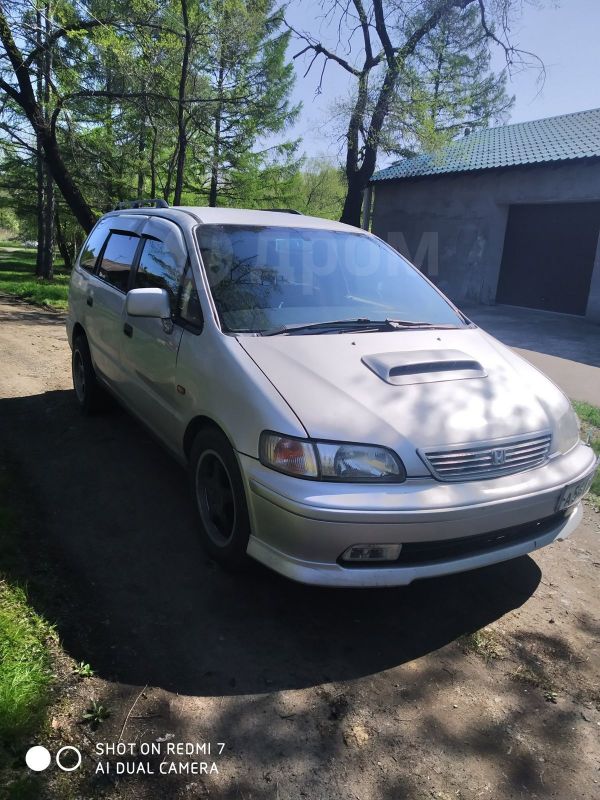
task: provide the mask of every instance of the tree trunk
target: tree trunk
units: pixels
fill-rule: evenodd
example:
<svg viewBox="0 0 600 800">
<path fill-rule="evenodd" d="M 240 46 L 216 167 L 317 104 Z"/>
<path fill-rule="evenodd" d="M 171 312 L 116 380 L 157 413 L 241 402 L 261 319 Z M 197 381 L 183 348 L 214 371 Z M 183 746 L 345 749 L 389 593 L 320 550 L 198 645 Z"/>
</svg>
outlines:
<svg viewBox="0 0 600 800">
<path fill-rule="evenodd" d="M 360 131 L 368 99 L 368 71 L 364 70 L 358 78 L 358 89 L 356 101 L 350 118 L 346 135 L 347 143 L 347 148 L 345 168 L 347 183 L 347 191 L 340 221 L 356 227 L 361 227 L 361 214 L 363 191 L 368 181 L 363 178 L 364 166 L 364 155 L 363 164 L 359 166 L 360 142 Z"/>
<path fill-rule="evenodd" d="M 185 39 L 183 57 L 179 83 L 177 123 L 178 133 L 178 150 L 176 176 L 173 205 L 180 205 L 182 195 L 187 146 L 187 136 L 184 113 L 185 107 L 186 88 L 192 40 L 189 22 L 187 0 L 181 0 L 182 17 L 185 34 Z"/>
<path fill-rule="evenodd" d="M 38 121 L 32 121 L 32 125 L 39 127 L 42 144 L 49 170 L 65 201 L 75 217 L 86 233 L 90 233 L 96 222 L 96 217 L 84 198 L 67 167 L 63 159 L 55 134 Z"/>
<path fill-rule="evenodd" d="M 36 138 L 36 208 L 37 230 L 36 273 L 36 277 L 41 277 L 43 273 L 44 247 L 44 173 L 43 151 L 39 134 Z M 36 94 L 37 103 L 42 103 L 43 93 L 43 57 L 37 59 Z M 42 44 L 42 18 L 39 7 L 36 11 L 36 47 L 41 48 Z"/>
<path fill-rule="evenodd" d="M 171 188 L 175 166 L 177 162 L 178 158 L 178 145 L 176 144 L 175 150 L 168 163 L 167 170 L 165 185 L 164 190 L 164 198 L 168 203 L 171 192 Z"/>
<path fill-rule="evenodd" d="M 361 213 L 363 198 L 363 191 L 366 186 L 361 177 L 361 173 L 354 173 L 348 180 L 347 191 L 340 221 L 346 224 L 352 225 L 356 227 L 361 227 Z"/>
<path fill-rule="evenodd" d="M 367 186 L 374 172 L 381 133 L 400 74 L 400 67 L 410 55 L 414 53 L 421 40 L 454 8 L 463 9 L 475 0 L 446 0 L 434 6 L 432 11 L 411 34 L 400 48 L 394 48 L 390 39 L 382 0 L 373 0 L 374 23 L 385 54 L 385 70 L 384 79 L 378 91 L 362 149 L 359 149 L 360 133 L 364 126 L 367 103 L 367 83 L 373 64 L 370 60 L 370 44 L 363 70 L 358 75 L 358 88 L 357 97 L 350 119 L 347 132 L 346 176 L 348 183 L 347 193 L 340 221 L 360 228 L 363 191 Z"/>
<path fill-rule="evenodd" d="M 150 162 L 150 180 L 151 184 L 150 189 L 150 197 L 154 199 L 157 195 L 157 185 L 156 162 L 157 133 L 156 128 L 153 128 Z"/>
<path fill-rule="evenodd" d="M 144 155 L 146 144 L 146 122 L 143 117 L 140 123 L 140 128 L 138 140 L 138 165 L 137 188 L 137 199 L 141 200 L 143 197 L 145 177 L 145 172 L 143 162 Z M 152 193 L 150 197 L 155 197 Z"/>
<path fill-rule="evenodd" d="M 66 270 L 71 271 L 73 266 L 73 261 L 61 222 L 58 205 L 56 207 L 55 217 L 56 229 L 56 239 L 58 248 L 61 256 L 64 262 L 65 268 Z"/>
<path fill-rule="evenodd" d="M 49 280 L 53 279 L 54 257 L 54 234 L 55 212 L 55 197 L 53 180 L 47 167 L 45 167 L 44 196 L 44 244 L 41 277 Z"/>
<path fill-rule="evenodd" d="M 17 46 L 6 18 L 0 5 L 0 38 L 18 82 L 18 89 L 7 90 L 13 100 L 19 104 L 32 127 L 34 133 L 37 137 L 49 170 L 71 211 L 86 233 L 90 232 L 96 221 L 95 216 L 76 184 L 62 156 L 56 137 L 54 126 L 54 120 L 46 121 L 41 105 L 34 92 L 31 77 L 22 54 Z"/>
<path fill-rule="evenodd" d="M 41 277 L 48 280 L 52 280 L 53 274 L 54 223 L 55 207 L 55 197 L 53 180 L 46 162 L 43 163 L 43 247 L 38 249 L 41 254 Z M 43 110 L 45 125 L 50 127 L 50 88 L 52 65 L 52 48 L 48 47 L 44 52 L 42 57 L 43 67 Z M 45 39 L 47 40 L 51 33 L 52 19 L 53 12 L 49 3 L 45 3 L 44 16 Z"/>
<path fill-rule="evenodd" d="M 223 96 L 224 65 L 223 60 L 221 57 L 219 68 L 217 87 L 217 96 L 218 98 L 215 119 L 212 154 L 211 175 L 209 198 L 209 207 L 216 207 L 217 201 L 220 159 L 221 129 L 221 121 L 223 106 Z"/>
<path fill-rule="evenodd" d="M 44 173 L 43 152 L 39 137 L 37 137 L 38 142 L 36 156 L 36 211 L 37 233 L 36 272 L 36 277 L 41 277 L 43 272 L 44 234 Z"/>
</svg>

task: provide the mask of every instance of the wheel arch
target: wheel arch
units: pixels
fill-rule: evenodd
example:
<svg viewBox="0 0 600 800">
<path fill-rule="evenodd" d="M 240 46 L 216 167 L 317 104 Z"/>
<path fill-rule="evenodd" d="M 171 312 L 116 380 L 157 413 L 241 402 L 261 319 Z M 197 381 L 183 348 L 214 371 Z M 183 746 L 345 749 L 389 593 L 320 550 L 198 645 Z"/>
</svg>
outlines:
<svg viewBox="0 0 600 800">
<path fill-rule="evenodd" d="M 193 418 L 188 424 L 183 437 L 183 450 L 186 460 L 189 461 L 190 456 L 195 438 L 200 431 L 210 429 L 218 431 L 224 435 L 232 447 L 235 452 L 231 439 L 223 428 L 210 417 L 204 415 L 200 415 Z"/>
<path fill-rule="evenodd" d="M 74 342 L 76 338 L 81 336 L 87 340 L 87 336 L 85 330 L 80 322 L 76 322 L 73 327 L 72 334 L 72 341 Z"/>
</svg>

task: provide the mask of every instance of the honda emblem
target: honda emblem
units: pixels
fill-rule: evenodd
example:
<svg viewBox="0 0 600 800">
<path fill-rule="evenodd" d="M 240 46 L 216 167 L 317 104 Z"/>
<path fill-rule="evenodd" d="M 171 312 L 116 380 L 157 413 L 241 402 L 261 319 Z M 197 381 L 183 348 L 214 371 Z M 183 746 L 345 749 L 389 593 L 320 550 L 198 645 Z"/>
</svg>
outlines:
<svg viewBox="0 0 600 800">
<path fill-rule="evenodd" d="M 506 451 L 503 449 L 493 449 L 492 452 L 492 464 L 495 466 L 500 466 L 505 463 L 506 455 Z"/>
</svg>

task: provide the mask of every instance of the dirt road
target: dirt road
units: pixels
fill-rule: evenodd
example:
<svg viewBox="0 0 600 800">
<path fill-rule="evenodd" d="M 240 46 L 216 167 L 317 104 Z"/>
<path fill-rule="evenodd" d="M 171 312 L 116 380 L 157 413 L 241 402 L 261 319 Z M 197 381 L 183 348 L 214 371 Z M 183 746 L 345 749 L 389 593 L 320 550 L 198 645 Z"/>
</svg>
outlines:
<svg viewBox="0 0 600 800">
<path fill-rule="evenodd" d="M 51 609 L 67 653 L 94 666 L 98 677 L 80 686 L 56 711 L 55 729 L 84 752 L 81 770 L 60 775 L 65 796 L 124 798 L 288 798 L 377 800 L 474 798 L 597 798 L 600 793 L 600 598 L 600 516 L 586 508 L 585 523 L 571 540 L 507 564 L 397 590 L 331 591 L 293 585 L 257 566 L 234 578 L 209 561 L 196 541 L 183 470 L 125 413 L 119 410 L 87 420 L 76 409 L 70 383 L 68 348 L 60 316 L 2 299 L 0 303 L 0 442 L 21 475 L 37 519 L 30 548 L 32 568 L 41 549 L 49 552 L 60 586 Z M 95 743 L 113 742 L 227 743 L 221 756 L 191 760 L 217 761 L 218 775 L 160 775 L 160 758 L 136 760 L 158 773 L 121 776 L 99 774 Z M 95 732 L 84 730 L 75 717 L 88 692 L 112 712 Z M 83 776 L 85 789 L 67 794 Z"/>
</svg>

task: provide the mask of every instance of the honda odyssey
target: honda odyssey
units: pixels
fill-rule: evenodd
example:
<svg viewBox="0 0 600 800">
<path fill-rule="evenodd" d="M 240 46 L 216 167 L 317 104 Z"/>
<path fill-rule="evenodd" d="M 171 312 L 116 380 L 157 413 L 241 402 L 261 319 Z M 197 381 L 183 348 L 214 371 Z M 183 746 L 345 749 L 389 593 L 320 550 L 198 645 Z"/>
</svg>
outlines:
<svg viewBox="0 0 600 800">
<path fill-rule="evenodd" d="M 187 468 L 202 541 L 214 560 L 236 568 L 248 555 L 295 581 L 338 587 L 403 585 L 417 579 L 462 571 L 514 558 L 568 536 L 581 521 L 581 499 L 590 486 L 597 462 L 592 449 L 580 441 L 578 421 L 566 396 L 538 370 L 471 322 L 414 267 L 378 237 L 343 224 L 293 213 L 208 208 L 168 207 L 161 200 L 151 207 L 136 203 L 103 216 L 86 240 L 72 273 L 67 324 L 76 397 L 83 411 L 95 411 L 107 391 L 133 413 Z"/>
</svg>

